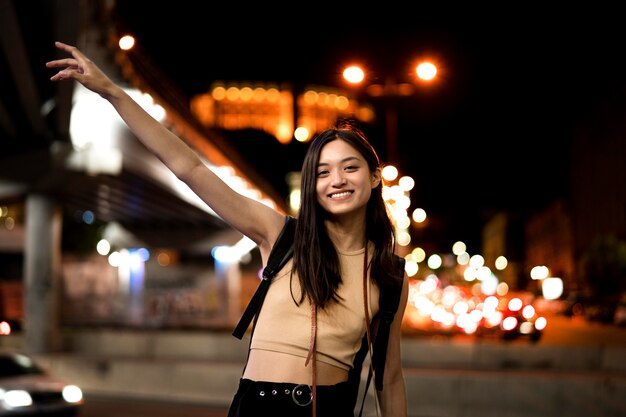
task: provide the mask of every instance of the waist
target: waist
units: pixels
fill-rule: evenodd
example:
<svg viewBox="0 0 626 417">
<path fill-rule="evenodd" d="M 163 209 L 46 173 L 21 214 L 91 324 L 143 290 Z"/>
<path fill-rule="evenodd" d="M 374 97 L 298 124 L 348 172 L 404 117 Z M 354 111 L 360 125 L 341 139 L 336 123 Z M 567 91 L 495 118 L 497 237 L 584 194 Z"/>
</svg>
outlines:
<svg viewBox="0 0 626 417">
<path fill-rule="evenodd" d="M 313 397 L 313 387 L 306 384 L 282 383 L 263 381 L 257 381 L 241 378 L 238 389 L 233 402 L 230 415 L 243 415 L 247 416 L 260 415 L 288 415 L 294 417 L 300 416 L 304 417 L 311 416 Z M 319 385 L 315 386 L 316 396 L 317 416 L 353 417 L 356 400 L 357 390 L 346 381 L 335 385 Z"/>
<path fill-rule="evenodd" d="M 268 350 L 251 349 L 245 369 L 243 377 L 249 379 L 258 381 L 281 382 L 287 382 L 299 384 L 310 384 L 312 380 L 312 362 L 305 366 L 306 358 Z M 316 363 L 317 372 L 316 379 L 318 385 L 332 385 L 344 382 L 348 380 L 348 371 L 318 360 Z"/>
</svg>

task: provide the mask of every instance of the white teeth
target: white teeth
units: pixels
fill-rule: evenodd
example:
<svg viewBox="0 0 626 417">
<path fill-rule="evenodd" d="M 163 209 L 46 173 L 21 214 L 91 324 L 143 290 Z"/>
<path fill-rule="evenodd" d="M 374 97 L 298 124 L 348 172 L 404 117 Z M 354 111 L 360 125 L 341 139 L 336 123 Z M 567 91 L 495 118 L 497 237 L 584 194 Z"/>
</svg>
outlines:
<svg viewBox="0 0 626 417">
<path fill-rule="evenodd" d="M 351 194 L 350 192 L 343 192 L 341 193 L 331 194 L 330 198 L 339 198 L 347 196 Z"/>
</svg>

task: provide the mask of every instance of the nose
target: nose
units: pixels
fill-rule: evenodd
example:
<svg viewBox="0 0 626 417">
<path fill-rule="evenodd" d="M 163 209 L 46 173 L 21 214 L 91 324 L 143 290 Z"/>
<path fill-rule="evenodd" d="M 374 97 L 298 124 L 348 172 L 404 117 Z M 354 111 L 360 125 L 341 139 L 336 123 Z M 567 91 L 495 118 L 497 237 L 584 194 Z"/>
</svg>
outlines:
<svg viewBox="0 0 626 417">
<path fill-rule="evenodd" d="M 333 171 L 332 181 L 332 185 L 335 187 L 340 187 L 346 184 L 346 179 L 343 174 L 344 173 L 340 170 L 335 170 L 337 171 Z"/>
</svg>

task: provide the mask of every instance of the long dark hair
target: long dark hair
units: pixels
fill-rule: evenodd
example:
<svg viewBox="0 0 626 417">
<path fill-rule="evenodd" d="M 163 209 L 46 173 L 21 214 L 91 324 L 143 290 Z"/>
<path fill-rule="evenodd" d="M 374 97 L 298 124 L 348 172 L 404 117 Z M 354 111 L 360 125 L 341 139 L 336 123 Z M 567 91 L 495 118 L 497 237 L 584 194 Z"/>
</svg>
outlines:
<svg viewBox="0 0 626 417">
<path fill-rule="evenodd" d="M 322 308 L 330 302 L 339 300 L 337 290 L 341 282 L 339 259 L 336 249 L 331 241 L 324 224 L 324 220 L 327 214 L 317 201 L 316 189 L 317 171 L 321 149 L 328 143 L 335 140 L 343 140 L 355 148 L 364 158 L 371 173 L 382 167 L 377 153 L 359 128 L 351 124 L 345 124 L 325 130 L 314 139 L 307 150 L 301 170 L 301 202 L 295 234 L 293 270 L 297 272 L 302 290 L 299 304 L 305 297 Z M 394 281 L 393 259 L 395 247 L 394 230 L 382 194 L 382 180 L 379 185 L 373 189 L 366 210 L 366 239 L 375 245 L 370 266 L 370 276 L 379 287 Z"/>
</svg>

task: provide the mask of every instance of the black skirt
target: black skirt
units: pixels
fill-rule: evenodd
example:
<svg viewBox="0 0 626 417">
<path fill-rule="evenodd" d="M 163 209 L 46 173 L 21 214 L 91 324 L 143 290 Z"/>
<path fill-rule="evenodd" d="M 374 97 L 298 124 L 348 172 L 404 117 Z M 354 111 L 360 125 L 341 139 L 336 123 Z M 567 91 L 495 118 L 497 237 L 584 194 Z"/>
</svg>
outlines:
<svg viewBox="0 0 626 417">
<path fill-rule="evenodd" d="M 312 393 L 311 386 L 304 384 L 282 383 L 255 381 L 242 378 L 229 410 L 228 417 L 256 417 L 261 416 L 284 417 L 310 417 L 312 413 Z M 334 385 L 317 385 L 316 390 L 316 414 L 320 417 L 353 417 L 355 402 L 347 381 Z"/>
</svg>

